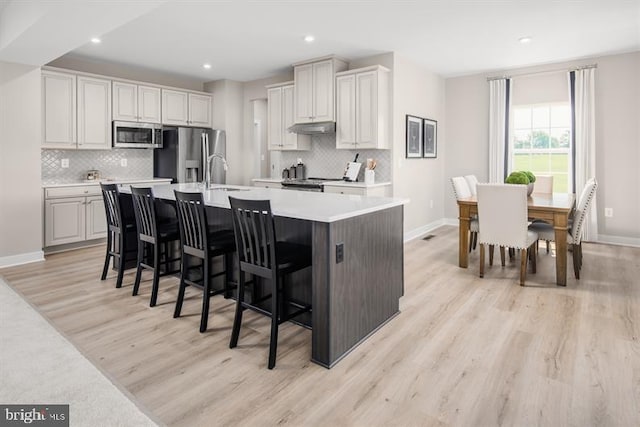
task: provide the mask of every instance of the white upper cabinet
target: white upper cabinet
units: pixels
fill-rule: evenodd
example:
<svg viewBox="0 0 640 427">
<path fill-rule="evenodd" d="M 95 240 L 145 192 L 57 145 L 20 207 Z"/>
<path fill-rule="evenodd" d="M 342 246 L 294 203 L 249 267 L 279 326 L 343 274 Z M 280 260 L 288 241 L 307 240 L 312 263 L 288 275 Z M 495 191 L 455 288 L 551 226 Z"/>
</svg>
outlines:
<svg viewBox="0 0 640 427">
<path fill-rule="evenodd" d="M 268 114 L 268 146 L 269 150 L 310 150 L 310 136 L 296 134 L 288 131 L 288 128 L 294 124 L 294 86 L 290 82 L 281 84 L 268 86 L 267 94 L 268 100 L 267 108 Z"/>
<path fill-rule="evenodd" d="M 191 93 L 190 92 L 188 97 L 189 103 L 189 125 L 193 126 L 212 127 L 212 100 L 211 96 Z"/>
<path fill-rule="evenodd" d="M 110 149 L 112 140 L 111 135 L 111 81 L 89 77 L 81 76 L 77 76 L 77 110 L 78 130 L 77 140 L 78 148 L 83 149 Z"/>
<path fill-rule="evenodd" d="M 212 127 L 212 96 L 166 89 L 162 89 L 162 124 L 193 126 Z"/>
<path fill-rule="evenodd" d="M 335 73 L 347 69 L 347 63 L 334 57 L 330 57 L 294 64 L 294 123 L 307 123 L 331 121 L 335 121 Z"/>
<path fill-rule="evenodd" d="M 49 71 L 42 71 L 42 118 L 43 122 L 42 131 L 43 135 L 42 146 L 48 148 L 76 148 L 76 76 L 71 74 L 67 74 Z"/>
<path fill-rule="evenodd" d="M 188 125 L 189 116 L 188 113 L 188 93 L 184 92 L 166 89 L 162 89 L 162 124 L 179 125 Z"/>
<path fill-rule="evenodd" d="M 78 149 L 111 149 L 111 80 L 44 70 L 42 74 L 43 148 Z"/>
<path fill-rule="evenodd" d="M 154 123 L 161 123 L 161 89 L 156 87 L 145 86 L 132 83 L 114 81 L 112 90 L 113 98 L 113 120 Z"/>
<path fill-rule="evenodd" d="M 338 73 L 336 78 L 337 90 L 337 117 L 336 148 L 341 149 L 389 149 L 390 130 L 389 83 L 389 70 L 381 66 L 374 66 Z"/>
</svg>

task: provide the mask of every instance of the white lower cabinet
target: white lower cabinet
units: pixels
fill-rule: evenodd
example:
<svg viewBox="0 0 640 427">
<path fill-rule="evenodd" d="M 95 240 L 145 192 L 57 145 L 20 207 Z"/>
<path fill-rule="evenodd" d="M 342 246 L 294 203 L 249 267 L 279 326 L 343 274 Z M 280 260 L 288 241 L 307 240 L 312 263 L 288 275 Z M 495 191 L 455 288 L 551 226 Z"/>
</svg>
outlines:
<svg viewBox="0 0 640 427">
<path fill-rule="evenodd" d="M 281 183 L 271 180 L 258 180 L 254 179 L 253 182 L 253 186 L 255 187 L 268 188 L 274 188 L 281 189 L 282 187 Z"/>
<path fill-rule="evenodd" d="M 84 185 L 82 186 L 71 186 L 51 187 L 44 189 L 44 225 L 45 247 L 87 241 L 107 237 L 107 224 L 104 203 L 99 185 Z M 119 183 L 120 187 L 128 186 L 149 187 L 171 183 L 169 179 L 157 180 L 139 181 L 128 183 Z"/>
<path fill-rule="evenodd" d="M 99 186 L 86 186 L 50 188 L 45 189 L 45 247 L 78 242 L 106 237 L 107 228 L 104 205 Z"/>
<path fill-rule="evenodd" d="M 49 246 L 76 242 L 85 240 L 85 224 L 86 214 L 85 209 L 86 197 L 78 197 L 76 198 L 67 198 L 48 200 L 45 201 L 45 246 Z"/>
<path fill-rule="evenodd" d="M 350 195 L 373 196 L 383 197 L 388 195 L 387 192 L 388 185 L 386 186 L 365 187 L 365 186 L 360 187 L 340 185 L 336 185 L 324 184 L 324 193 L 333 193 Z"/>
</svg>

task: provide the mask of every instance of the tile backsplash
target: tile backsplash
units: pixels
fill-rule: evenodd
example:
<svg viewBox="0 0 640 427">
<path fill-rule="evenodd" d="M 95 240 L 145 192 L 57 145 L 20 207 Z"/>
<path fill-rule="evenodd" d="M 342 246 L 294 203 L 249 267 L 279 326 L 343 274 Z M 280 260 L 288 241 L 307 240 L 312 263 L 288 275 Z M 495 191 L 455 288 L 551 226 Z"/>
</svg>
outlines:
<svg viewBox="0 0 640 427">
<path fill-rule="evenodd" d="M 65 183 L 82 182 L 86 177 L 87 170 L 98 169 L 102 178 L 119 179 L 147 179 L 153 177 L 153 150 L 147 149 L 123 149 L 101 150 L 60 150 L 42 149 L 41 154 L 41 175 L 43 184 Z M 69 168 L 62 168 L 62 159 L 69 159 Z M 122 159 L 126 159 L 127 167 L 121 165 Z"/>
<path fill-rule="evenodd" d="M 358 181 L 363 181 L 364 171 L 367 159 L 371 158 L 377 161 L 375 181 L 380 182 L 391 181 L 390 167 L 391 163 L 391 150 L 341 150 L 336 149 L 335 135 L 313 135 L 311 139 L 311 151 L 283 151 L 280 155 L 280 168 L 288 167 L 296 163 L 299 157 L 306 166 L 307 177 L 341 178 L 348 162 L 353 161 L 355 154 L 359 153 L 358 162 L 363 163 L 359 174 Z"/>
</svg>

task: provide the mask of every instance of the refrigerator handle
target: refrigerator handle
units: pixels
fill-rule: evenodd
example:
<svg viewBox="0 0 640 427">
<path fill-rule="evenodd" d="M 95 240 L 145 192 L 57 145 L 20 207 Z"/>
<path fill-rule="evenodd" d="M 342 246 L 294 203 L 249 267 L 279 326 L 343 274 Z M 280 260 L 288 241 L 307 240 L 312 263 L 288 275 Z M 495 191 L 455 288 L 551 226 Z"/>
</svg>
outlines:
<svg viewBox="0 0 640 427">
<path fill-rule="evenodd" d="M 209 145 L 208 134 L 203 132 L 201 135 L 202 145 L 202 172 L 203 180 L 206 185 L 210 185 L 211 181 L 210 171 L 208 167 Z"/>
</svg>

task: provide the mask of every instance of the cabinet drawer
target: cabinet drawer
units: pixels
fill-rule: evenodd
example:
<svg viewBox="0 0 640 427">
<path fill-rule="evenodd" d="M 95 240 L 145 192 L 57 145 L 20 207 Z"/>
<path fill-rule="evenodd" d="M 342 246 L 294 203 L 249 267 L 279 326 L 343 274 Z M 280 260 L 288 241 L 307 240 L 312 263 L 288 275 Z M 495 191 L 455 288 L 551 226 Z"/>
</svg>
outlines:
<svg viewBox="0 0 640 427">
<path fill-rule="evenodd" d="M 330 193 L 334 193 L 350 195 L 366 195 L 366 189 L 364 188 L 353 187 L 341 186 L 332 186 L 324 185 L 324 192 Z"/>
<path fill-rule="evenodd" d="M 87 185 L 89 186 L 65 187 L 61 187 L 47 188 L 45 191 L 45 198 L 49 199 L 49 198 L 72 197 L 81 196 L 100 195 L 101 191 L 100 186 L 96 185 Z"/>
</svg>

